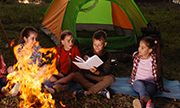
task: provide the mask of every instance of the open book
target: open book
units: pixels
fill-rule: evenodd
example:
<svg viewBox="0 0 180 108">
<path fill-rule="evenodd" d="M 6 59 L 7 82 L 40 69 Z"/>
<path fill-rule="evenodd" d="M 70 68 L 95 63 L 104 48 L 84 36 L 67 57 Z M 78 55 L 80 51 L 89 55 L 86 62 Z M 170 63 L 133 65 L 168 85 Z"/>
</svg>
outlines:
<svg viewBox="0 0 180 108">
<path fill-rule="evenodd" d="M 93 67 L 97 67 L 96 68 L 100 66 L 102 63 L 103 65 L 103 61 L 96 55 L 93 56 L 88 58 L 86 61 L 81 58 L 82 57 L 76 56 L 75 59 L 76 60 L 78 61 L 74 61 L 72 62 L 80 68 L 80 69 L 84 69 L 88 70 Z"/>
</svg>

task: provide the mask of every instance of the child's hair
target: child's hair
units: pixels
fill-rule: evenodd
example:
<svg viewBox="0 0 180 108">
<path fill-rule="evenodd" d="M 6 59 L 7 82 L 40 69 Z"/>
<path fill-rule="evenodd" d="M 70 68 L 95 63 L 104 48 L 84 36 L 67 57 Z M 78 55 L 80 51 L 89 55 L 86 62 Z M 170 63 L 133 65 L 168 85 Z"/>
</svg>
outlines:
<svg viewBox="0 0 180 108">
<path fill-rule="evenodd" d="M 73 36 L 72 32 L 68 30 L 64 30 L 64 32 L 63 30 L 60 36 L 60 40 L 64 40 L 67 35 L 69 35 Z"/>
<path fill-rule="evenodd" d="M 141 41 L 144 41 L 147 45 L 148 47 L 153 49 L 153 52 L 151 53 L 155 54 L 157 66 L 157 74 L 160 74 L 158 75 L 160 78 L 159 77 L 160 83 L 164 84 L 163 83 L 163 82 L 161 78 L 162 73 L 163 71 L 161 61 L 161 53 L 160 49 L 161 51 L 160 46 L 160 38 L 157 36 L 152 37 L 148 36 L 146 36 L 142 38 Z"/>
<path fill-rule="evenodd" d="M 156 38 L 156 39 L 152 37 L 148 36 L 143 36 L 145 37 L 141 37 L 143 38 L 139 41 L 144 41 L 147 46 L 147 47 L 152 48 L 153 52 L 152 50 L 152 54 L 155 54 L 157 62 L 159 75 L 162 71 L 161 62 L 160 44 L 159 40 L 160 42 L 160 40 Z"/>
<path fill-rule="evenodd" d="M 22 43 L 25 43 L 24 38 L 24 37 L 28 38 L 30 33 L 38 33 L 37 29 L 31 26 L 27 26 L 24 28 L 23 29 L 20 34 L 20 41 L 18 42 Z"/>
<path fill-rule="evenodd" d="M 157 47 L 158 41 L 153 38 L 149 36 L 147 36 L 143 37 L 140 41 L 144 41 L 147 47 L 152 49 L 153 51 L 151 52 L 157 54 Z"/>
<path fill-rule="evenodd" d="M 101 30 L 97 30 L 93 35 L 92 39 L 100 40 L 105 41 L 106 41 L 107 37 L 107 33 L 105 31 Z"/>
</svg>

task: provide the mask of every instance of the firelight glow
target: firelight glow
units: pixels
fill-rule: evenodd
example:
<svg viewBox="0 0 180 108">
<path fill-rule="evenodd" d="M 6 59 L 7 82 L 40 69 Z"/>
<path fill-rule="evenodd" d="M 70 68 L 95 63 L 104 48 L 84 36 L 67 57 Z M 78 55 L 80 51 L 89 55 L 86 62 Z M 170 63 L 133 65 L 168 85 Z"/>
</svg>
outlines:
<svg viewBox="0 0 180 108">
<path fill-rule="evenodd" d="M 20 95 L 20 102 L 19 107 L 22 108 L 33 108 L 31 107 L 40 108 L 55 108 L 55 102 L 52 98 L 52 96 L 51 94 L 46 92 L 42 92 L 42 83 L 43 83 L 45 79 L 49 78 L 52 74 L 57 74 L 58 72 L 56 69 L 56 64 L 55 66 L 56 61 L 54 58 L 51 62 L 42 66 L 40 66 L 36 63 L 37 64 L 29 64 L 31 55 L 32 55 L 32 51 L 28 50 L 30 51 L 24 51 L 24 54 L 21 54 L 26 56 L 20 56 L 22 57 L 18 59 L 16 64 L 13 66 L 14 72 L 10 73 L 7 77 L 9 81 L 6 87 L 12 87 L 14 83 L 15 84 L 19 83 L 20 85 L 19 89 Z M 47 54 L 46 57 L 52 57 L 56 52 L 55 48 L 49 48 L 47 49 L 41 48 L 39 51 L 45 54 Z M 46 58 L 45 58 L 40 58 L 43 59 L 45 62 Z M 48 52 L 53 52 L 51 53 L 46 53 Z"/>
</svg>

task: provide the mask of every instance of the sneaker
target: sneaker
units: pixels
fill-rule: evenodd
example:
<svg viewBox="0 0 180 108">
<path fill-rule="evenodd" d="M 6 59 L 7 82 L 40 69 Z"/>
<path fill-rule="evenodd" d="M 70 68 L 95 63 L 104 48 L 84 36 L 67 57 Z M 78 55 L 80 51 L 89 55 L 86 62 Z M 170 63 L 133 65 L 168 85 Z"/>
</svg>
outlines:
<svg viewBox="0 0 180 108">
<path fill-rule="evenodd" d="M 9 94 L 10 90 L 8 88 L 4 87 L 1 89 L 1 93 L 6 96 L 11 95 Z"/>
<path fill-rule="evenodd" d="M 44 85 L 44 87 L 48 92 L 52 94 L 55 93 L 55 89 L 51 88 L 53 87 L 49 87 L 46 85 Z"/>
<path fill-rule="evenodd" d="M 10 92 L 12 96 L 15 96 L 19 93 L 20 89 L 20 83 L 16 83 L 13 88 L 12 88 Z"/>
<path fill-rule="evenodd" d="M 141 103 L 139 99 L 134 99 L 133 102 L 133 108 L 142 108 L 142 107 Z"/>
<path fill-rule="evenodd" d="M 146 104 L 146 108 L 154 108 L 154 104 L 153 104 L 151 99 L 150 98 Z"/>
<path fill-rule="evenodd" d="M 110 99 L 110 92 L 106 89 L 103 90 L 98 92 L 98 94 L 103 95 L 101 96 L 108 98 L 106 99 Z"/>
<path fill-rule="evenodd" d="M 85 90 L 78 90 L 73 92 L 73 96 L 78 97 L 80 97 L 85 96 L 84 91 Z"/>
<path fill-rule="evenodd" d="M 53 83 L 48 80 L 44 81 L 44 83 L 42 85 L 43 92 L 44 90 L 47 91 L 52 94 L 55 93 L 55 89 L 53 87 Z"/>
</svg>

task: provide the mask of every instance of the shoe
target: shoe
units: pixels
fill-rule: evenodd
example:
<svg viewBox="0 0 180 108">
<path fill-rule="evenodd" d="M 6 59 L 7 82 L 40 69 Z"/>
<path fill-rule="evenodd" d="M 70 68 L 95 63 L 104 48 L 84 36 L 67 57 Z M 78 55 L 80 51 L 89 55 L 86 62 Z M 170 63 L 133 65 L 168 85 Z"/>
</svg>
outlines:
<svg viewBox="0 0 180 108">
<path fill-rule="evenodd" d="M 10 92 L 12 96 L 15 96 L 19 93 L 20 89 L 20 83 L 16 83 L 13 88 L 12 88 Z"/>
<path fill-rule="evenodd" d="M 44 81 L 44 83 L 42 85 L 42 87 L 43 91 L 47 91 L 52 94 L 55 93 L 55 89 L 53 87 L 53 83 L 48 80 Z"/>
<path fill-rule="evenodd" d="M 9 92 L 11 91 L 7 88 L 5 87 L 2 87 L 1 92 L 2 94 L 6 96 L 10 95 Z"/>
<path fill-rule="evenodd" d="M 55 90 L 51 87 L 46 86 L 48 85 L 44 85 L 44 87 L 48 92 L 52 94 L 55 93 Z"/>
<path fill-rule="evenodd" d="M 98 92 L 98 94 L 103 95 L 101 96 L 108 98 L 106 99 L 110 99 L 110 92 L 106 89 L 103 90 Z"/>
<path fill-rule="evenodd" d="M 78 97 L 80 97 L 85 96 L 84 91 L 85 90 L 78 90 L 73 92 L 73 96 Z"/>
<path fill-rule="evenodd" d="M 146 104 L 146 108 L 154 108 L 154 104 L 153 104 L 151 99 L 150 98 Z"/>
<path fill-rule="evenodd" d="M 133 108 L 142 108 L 142 107 L 141 103 L 139 99 L 134 99 L 133 102 Z"/>
</svg>

